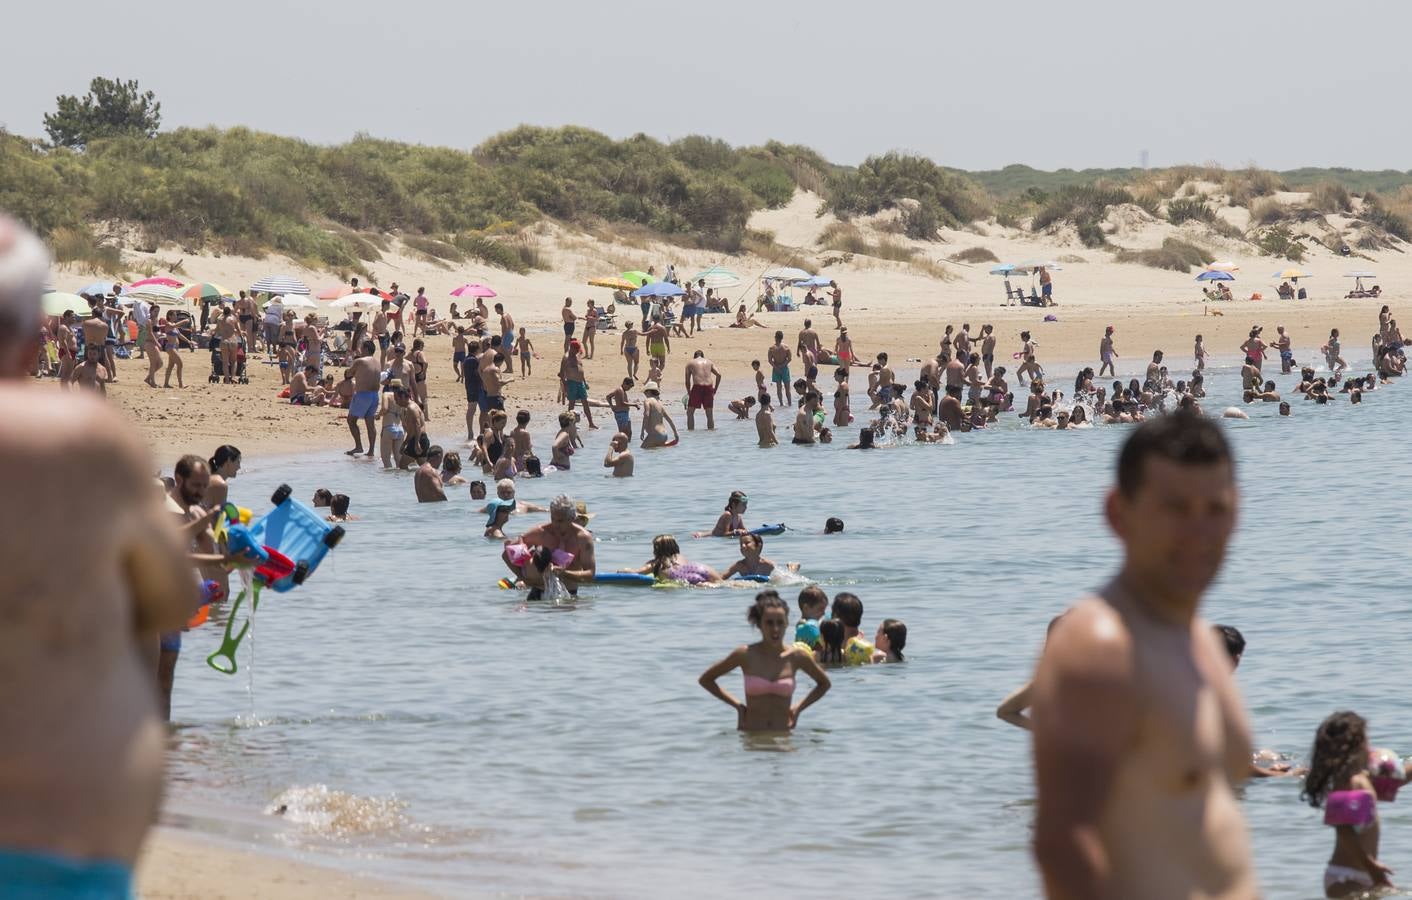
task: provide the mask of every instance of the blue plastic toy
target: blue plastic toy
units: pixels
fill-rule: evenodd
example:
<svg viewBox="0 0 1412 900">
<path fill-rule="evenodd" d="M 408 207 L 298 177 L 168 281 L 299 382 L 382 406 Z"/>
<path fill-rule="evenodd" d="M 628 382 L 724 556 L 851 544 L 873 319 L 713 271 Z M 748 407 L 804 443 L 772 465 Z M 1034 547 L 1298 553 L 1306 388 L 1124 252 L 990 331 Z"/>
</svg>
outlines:
<svg viewBox="0 0 1412 900">
<path fill-rule="evenodd" d="M 230 552 L 240 555 L 251 562 L 261 565 L 269 560 L 269 553 L 260 542 L 255 539 L 249 527 L 236 523 L 229 523 L 227 527 L 227 546 Z"/>
<path fill-rule="evenodd" d="M 252 523 L 249 528 L 250 537 L 256 543 L 278 551 L 290 559 L 296 567 L 293 572 L 268 585 L 278 592 L 286 592 L 303 583 L 316 569 L 330 550 L 337 545 L 344 535 L 343 527 L 329 524 L 312 509 L 291 498 L 292 490 L 288 485 L 281 485 L 272 496 L 273 509 Z"/>
<path fill-rule="evenodd" d="M 739 573 L 733 576 L 733 580 L 740 580 L 761 583 L 767 583 L 771 580 L 769 575 L 747 574 Z"/>
<path fill-rule="evenodd" d="M 656 580 L 651 575 L 632 573 L 599 573 L 594 576 L 594 583 L 649 586 L 654 584 Z"/>
<path fill-rule="evenodd" d="M 783 533 L 787 530 L 783 523 L 769 525 L 763 525 L 748 532 L 753 535 L 777 535 Z"/>
</svg>

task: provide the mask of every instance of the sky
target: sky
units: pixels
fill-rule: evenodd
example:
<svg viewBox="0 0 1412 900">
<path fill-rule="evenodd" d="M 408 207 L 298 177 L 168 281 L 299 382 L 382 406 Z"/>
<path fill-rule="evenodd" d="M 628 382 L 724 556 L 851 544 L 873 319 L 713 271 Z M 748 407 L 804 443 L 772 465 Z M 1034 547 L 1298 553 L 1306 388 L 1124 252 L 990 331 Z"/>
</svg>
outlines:
<svg viewBox="0 0 1412 900">
<path fill-rule="evenodd" d="M 59 94 L 84 94 L 93 75 L 136 79 L 162 102 L 163 127 L 238 125 L 326 144 L 343 142 L 356 134 L 465 149 L 517 124 L 587 126 L 619 138 L 641 132 L 666 140 L 701 133 L 740 145 L 775 139 L 812 146 L 833 162 L 852 164 L 889 149 L 917 153 L 961 169 L 989 169 L 1019 162 L 1043 169 L 1138 166 L 1144 149 L 1152 166 L 1209 162 L 1286 169 L 1303 165 L 1412 170 L 1412 58 L 1407 40 L 1412 14 L 1409 0 L 1146 2 L 991 0 L 980 2 L 715 2 L 362 0 L 217 3 L 140 0 L 129 4 L 20 0 L 6 8 L 6 52 L 0 60 L 0 124 L 15 133 L 43 137 L 42 119 Z"/>
</svg>

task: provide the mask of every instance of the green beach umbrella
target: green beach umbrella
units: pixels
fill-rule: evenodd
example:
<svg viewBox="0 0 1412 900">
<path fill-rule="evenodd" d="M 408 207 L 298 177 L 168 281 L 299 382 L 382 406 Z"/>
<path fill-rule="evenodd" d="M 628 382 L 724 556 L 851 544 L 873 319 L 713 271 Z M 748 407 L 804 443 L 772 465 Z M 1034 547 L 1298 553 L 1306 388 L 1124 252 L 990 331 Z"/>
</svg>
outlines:
<svg viewBox="0 0 1412 900">
<path fill-rule="evenodd" d="M 655 280 L 652 276 L 640 271 L 630 271 L 621 273 L 621 277 L 639 287 L 647 283 Z"/>
<path fill-rule="evenodd" d="M 60 316 L 66 311 L 71 310 L 80 315 L 87 313 L 91 306 L 84 298 L 74 294 L 54 291 L 44 294 L 42 298 L 42 306 L 45 314 L 51 316 Z"/>
</svg>

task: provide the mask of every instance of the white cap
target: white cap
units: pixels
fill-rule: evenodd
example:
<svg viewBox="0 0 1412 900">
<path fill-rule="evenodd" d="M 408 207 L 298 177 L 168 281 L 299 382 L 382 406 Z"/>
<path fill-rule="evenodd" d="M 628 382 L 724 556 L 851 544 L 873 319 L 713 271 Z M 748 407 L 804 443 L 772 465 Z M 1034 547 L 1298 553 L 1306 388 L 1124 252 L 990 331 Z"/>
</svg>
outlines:
<svg viewBox="0 0 1412 900">
<path fill-rule="evenodd" d="M 41 240 L 24 225 L 4 214 L 0 214 L 0 318 L 7 319 L 16 326 L 20 337 L 28 339 L 31 329 L 37 330 L 42 320 L 42 297 L 49 272 L 50 258 L 47 250 Z"/>
</svg>

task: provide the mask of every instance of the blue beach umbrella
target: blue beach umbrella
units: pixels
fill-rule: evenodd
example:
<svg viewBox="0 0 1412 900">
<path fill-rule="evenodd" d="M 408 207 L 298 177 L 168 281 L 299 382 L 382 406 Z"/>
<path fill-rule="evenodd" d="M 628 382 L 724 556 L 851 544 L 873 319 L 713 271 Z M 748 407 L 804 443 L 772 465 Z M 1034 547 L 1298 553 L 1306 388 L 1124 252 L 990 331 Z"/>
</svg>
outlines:
<svg viewBox="0 0 1412 900">
<path fill-rule="evenodd" d="M 812 277 L 794 282 L 795 285 L 802 287 L 827 287 L 832 283 L 832 279 L 823 275 L 816 275 Z"/>
<path fill-rule="evenodd" d="M 650 297 L 674 297 L 683 295 L 685 291 L 677 285 L 667 282 L 652 282 L 632 292 L 631 296 L 635 298 Z"/>
<path fill-rule="evenodd" d="M 1008 275 L 1015 271 L 1017 267 L 1013 264 L 1005 263 L 992 268 L 989 273 L 993 275 Z"/>
<path fill-rule="evenodd" d="M 1234 281 L 1234 277 L 1231 273 L 1223 271 L 1204 271 L 1196 277 L 1195 281 Z"/>
</svg>

